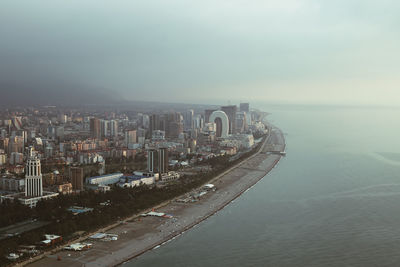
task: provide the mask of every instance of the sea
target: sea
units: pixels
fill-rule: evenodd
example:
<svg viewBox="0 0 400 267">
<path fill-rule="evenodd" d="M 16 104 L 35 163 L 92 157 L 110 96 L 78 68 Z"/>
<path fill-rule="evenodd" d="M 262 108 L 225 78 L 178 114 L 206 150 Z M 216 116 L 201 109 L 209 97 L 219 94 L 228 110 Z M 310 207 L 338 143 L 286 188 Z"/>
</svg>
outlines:
<svg viewBox="0 0 400 267">
<path fill-rule="evenodd" d="M 268 120 L 284 131 L 287 145 L 286 155 L 274 169 L 252 188 L 215 215 L 175 239 L 124 264 L 129 267 L 146 266 L 329 266 L 400 266 L 400 140 L 400 108 L 371 107 L 260 105 L 260 109 L 269 112 Z"/>
</svg>

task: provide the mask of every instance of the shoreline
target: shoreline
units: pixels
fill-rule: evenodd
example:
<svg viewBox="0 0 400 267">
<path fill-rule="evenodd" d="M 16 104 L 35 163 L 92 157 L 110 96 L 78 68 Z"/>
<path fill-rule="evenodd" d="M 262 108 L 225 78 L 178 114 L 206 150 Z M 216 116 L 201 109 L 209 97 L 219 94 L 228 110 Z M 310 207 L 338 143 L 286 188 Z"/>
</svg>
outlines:
<svg viewBox="0 0 400 267">
<path fill-rule="evenodd" d="M 120 266 L 149 251 L 167 243 L 217 213 L 258 183 L 264 177 L 279 163 L 283 155 L 268 154 L 268 145 L 279 145 L 279 151 L 284 151 L 286 146 L 282 131 L 277 127 L 270 125 L 270 133 L 256 153 L 207 182 L 214 183 L 219 189 L 215 192 L 211 192 L 197 202 L 193 203 L 177 203 L 175 198 L 160 204 L 155 207 L 159 211 L 174 215 L 174 219 L 142 218 L 138 213 L 128 218 L 126 224 L 116 223 L 103 228 L 96 232 L 107 231 L 120 235 L 119 240 L 111 243 L 99 241 L 95 241 L 92 249 L 81 252 L 68 252 L 55 250 L 45 254 L 39 259 L 18 264 L 22 266 L 26 265 L 39 266 L 47 265 L 56 266 Z M 73 242 L 78 242 L 87 239 L 87 235 L 81 239 Z M 61 257 L 62 261 L 57 261 L 57 257 Z"/>
<path fill-rule="evenodd" d="M 177 233 L 161 241 L 142 251 L 138 252 L 134 255 L 127 259 L 126 259 L 119 263 L 113 266 L 120 266 L 146 253 L 147 252 L 165 244 L 177 237 L 181 235 L 192 228 L 206 220 L 220 211 L 253 187 L 259 182 L 279 163 L 280 159 L 276 160 L 272 167 L 258 180 L 249 187 L 241 190 L 238 194 L 236 194 L 234 198 L 228 201 L 221 206 L 216 209 L 211 211 L 211 212 L 201 219 L 187 226 L 181 230 Z"/>
</svg>

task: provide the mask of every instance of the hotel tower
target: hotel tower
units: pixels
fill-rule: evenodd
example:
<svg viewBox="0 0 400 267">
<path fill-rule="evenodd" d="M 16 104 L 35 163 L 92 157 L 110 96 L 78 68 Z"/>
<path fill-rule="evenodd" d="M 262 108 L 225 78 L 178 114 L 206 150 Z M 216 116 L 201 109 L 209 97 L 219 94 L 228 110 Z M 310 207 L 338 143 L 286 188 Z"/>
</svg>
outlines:
<svg viewBox="0 0 400 267">
<path fill-rule="evenodd" d="M 26 166 L 25 187 L 25 196 L 28 197 L 39 197 L 43 196 L 43 187 L 41 169 L 40 161 L 37 157 L 33 155 L 32 150 L 33 149 L 30 149 Z"/>
</svg>

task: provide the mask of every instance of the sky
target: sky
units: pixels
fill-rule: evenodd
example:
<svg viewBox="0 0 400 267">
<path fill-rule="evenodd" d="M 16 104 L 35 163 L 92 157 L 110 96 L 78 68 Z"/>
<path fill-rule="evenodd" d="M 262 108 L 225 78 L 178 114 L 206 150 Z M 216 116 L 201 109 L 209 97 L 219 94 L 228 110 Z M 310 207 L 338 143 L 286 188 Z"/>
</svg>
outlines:
<svg viewBox="0 0 400 267">
<path fill-rule="evenodd" d="M 398 105 L 400 101 L 400 15 L 400 2 L 392 0 L 214 0 L 145 0 L 141 1 L 131 0 L 0 0 L 0 102 L 62 101 L 99 101 L 114 99 L 201 103 L 220 103 L 244 101 L 261 101 L 278 103 L 325 104 Z"/>
</svg>

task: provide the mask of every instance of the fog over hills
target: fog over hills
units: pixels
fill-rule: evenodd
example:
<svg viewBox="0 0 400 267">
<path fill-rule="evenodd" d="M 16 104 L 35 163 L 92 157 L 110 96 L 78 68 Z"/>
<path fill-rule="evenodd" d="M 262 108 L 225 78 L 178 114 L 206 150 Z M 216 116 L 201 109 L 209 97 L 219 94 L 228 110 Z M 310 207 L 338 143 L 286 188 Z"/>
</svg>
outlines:
<svg viewBox="0 0 400 267">
<path fill-rule="evenodd" d="M 239 0 L 225 1 L 217 0 L 189 1 L 175 0 L 133 1 L 75 0 L 63 1 L 43 0 L 29 1 L 2 0 L 0 10 L 0 64 L 1 102 L 33 100 L 37 102 L 97 102 L 104 97 L 108 100 L 116 97 L 115 91 L 128 100 L 138 100 L 198 103 L 271 101 L 279 103 L 314 104 L 398 105 L 400 98 L 398 87 L 400 83 L 398 63 L 400 59 L 398 49 L 400 42 L 398 31 L 400 24 L 398 13 L 400 6 L 399 1 L 344 0 L 330 1 L 302 0 L 261 0 L 247 1 Z M 38 99 L 29 90 L 43 91 L 42 99 Z M 71 92 L 83 92 L 78 100 Z M 58 94 L 50 94 L 56 89 Z"/>
<path fill-rule="evenodd" d="M 26 105 L 30 106 L 35 105 L 64 105 L 101 104 L 113 103 L 122 100 L 118 95 L 109 90 L 105 90 L 101 88 L 95 88 L 76 83 L 44 80 L 42 81 L 33 83 L 21 81 L 5 82 L 0 82 L 0 92 L 2 92 L 0 99 L 0 105 L 9 106 L 21 106 Z"/>
</svg>

